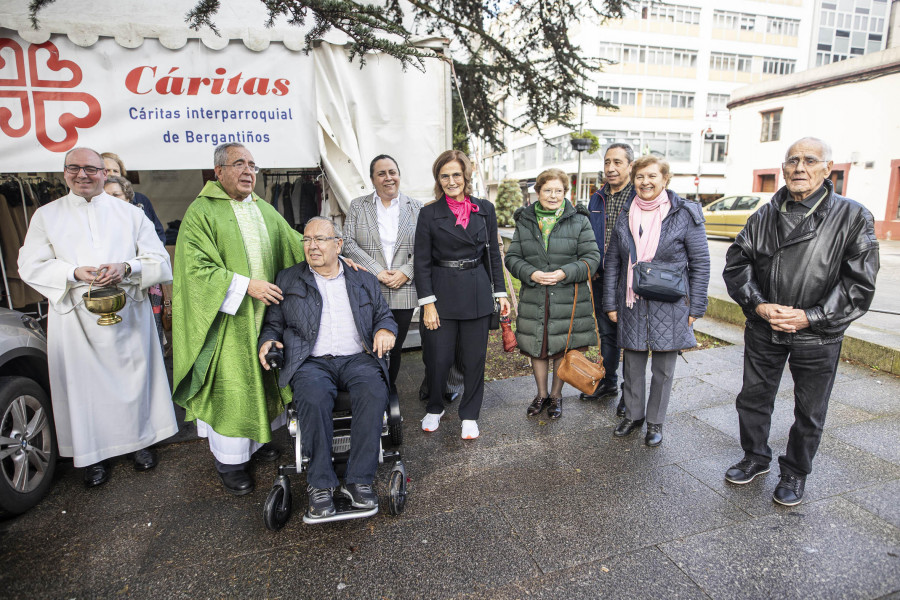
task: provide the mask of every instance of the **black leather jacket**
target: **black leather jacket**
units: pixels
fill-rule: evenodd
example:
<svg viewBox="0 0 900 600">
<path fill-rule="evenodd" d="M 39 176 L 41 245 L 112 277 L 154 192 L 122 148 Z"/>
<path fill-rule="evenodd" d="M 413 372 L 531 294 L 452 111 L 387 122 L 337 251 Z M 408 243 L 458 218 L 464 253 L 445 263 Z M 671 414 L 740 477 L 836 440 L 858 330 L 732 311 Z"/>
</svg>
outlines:
<svg viewBox="0 0 900 600">
<path fill-rule="evenodd" d="M 729 295 L 742 307 L 749 327 L 771 327 L 754 311 L 760 303 L 774 303 L 804 309 L 810 326 L 795 333 L 771 331 L 773 344 L 821 344 L 839 342 L 849 324 L 867 311 L 874 296 L 876 276 L 879 268 L 879 249 L 875 234 L 872 214 L 859 203 L 834 193 L 832 181 L 825 179 L 827 196 L 811 215 L 803 220 L 784 240 L 779 239 L 778 224 L 780 206 L 789 196 L 787 188 L 783 186 L 767 205 L 752 215 L 728 251 L 723 275 Z"/>
</svg>

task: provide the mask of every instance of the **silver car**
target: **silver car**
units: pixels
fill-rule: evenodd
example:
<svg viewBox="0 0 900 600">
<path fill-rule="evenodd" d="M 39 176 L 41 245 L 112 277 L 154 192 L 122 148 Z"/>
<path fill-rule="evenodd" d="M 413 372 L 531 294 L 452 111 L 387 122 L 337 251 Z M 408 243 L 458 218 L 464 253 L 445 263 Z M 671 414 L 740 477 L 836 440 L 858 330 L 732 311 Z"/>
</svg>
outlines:
<svg viewBox="0 0 900 600">
<path fill-rule="evenodd" d="M 57 459 L 57 451 L 49 385 L 46 338 L 40 324 L 32 318 L 17 311 L 0 308 L 0 513 L 17 514 L 27 511 L 44 497 L 52 485 Z"/>
</svg>

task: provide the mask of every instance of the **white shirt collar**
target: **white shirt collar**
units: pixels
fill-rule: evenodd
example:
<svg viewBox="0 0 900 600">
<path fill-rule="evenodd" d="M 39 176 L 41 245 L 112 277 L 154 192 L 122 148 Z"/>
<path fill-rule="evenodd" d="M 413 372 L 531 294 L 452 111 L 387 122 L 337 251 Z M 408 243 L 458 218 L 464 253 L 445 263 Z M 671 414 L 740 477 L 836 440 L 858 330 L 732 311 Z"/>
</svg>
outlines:
<svg viewBox="0 0 900 600">
<path fill-rule="evenodd" d="M 377 204 L 381 199 L 379 197 L 377 192 L 373 192 L 373 197 L 372 202 Z M 391 204 L 392 206 L 396 205 L 399 201 L 399 193 L 398 191 L 398 195 L 392 199 L 391 200 Z"/>
<path fill-rule="evenodd" d="M 311 266 L 310 269 L 313 273 L 315 277 L 321 279 L 325 281 L 332 281 L 341 277 L 344 275 L 344 269 L 343 262 L 339 257 L 338 259 L 339 269 L 337 274 L 333 278 L 328 278 L 320 274 L 314 269 Z"/>
</svg>

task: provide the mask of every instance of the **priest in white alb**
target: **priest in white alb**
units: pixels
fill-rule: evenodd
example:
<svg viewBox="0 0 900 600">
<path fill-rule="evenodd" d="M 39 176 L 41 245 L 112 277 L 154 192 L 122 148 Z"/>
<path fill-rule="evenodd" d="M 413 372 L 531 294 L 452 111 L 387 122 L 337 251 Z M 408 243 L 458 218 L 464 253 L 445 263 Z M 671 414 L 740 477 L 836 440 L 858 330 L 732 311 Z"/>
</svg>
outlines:
<svg viewBox="0 0 900 600">
<path fill-rule="evenodd" d="M 103 192 L 106 176 L 102 157 L 92 149 L 76 148 L 65 155 L 63 175 L 71 193 L 38 209 L 33 216 L 17 262 L 21 279 L 49 299 L 48 334 L 48 359 L 53 410 L 60 456 L 73 456 L 75 467 L 85 467 L 84 482 L 89 488 L 108 481 L 111 470 L 106 459 L 132 452 L 136 470 L 147 470 L 156 466 L 157 456 L 150 446 L 178 432 L 167 376 L 147 292 L 148 287 L 173 280 L 169 256 L 142 210 Z M 81 296 L 92 287 L 119 286 L 127 296 L 124 308 L 117 313 L 123 320 L 115 325 L 100 326 L 97 315 L 86 310 Z"/>
</svg>

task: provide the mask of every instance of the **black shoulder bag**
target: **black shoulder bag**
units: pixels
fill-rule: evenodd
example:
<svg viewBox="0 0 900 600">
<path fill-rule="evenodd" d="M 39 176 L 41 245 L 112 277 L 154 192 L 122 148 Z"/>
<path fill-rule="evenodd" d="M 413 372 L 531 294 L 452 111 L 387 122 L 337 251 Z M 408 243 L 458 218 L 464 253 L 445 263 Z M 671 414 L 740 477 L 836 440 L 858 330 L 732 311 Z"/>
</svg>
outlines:
<svg viewBox="0 0 900 600">
<path fill-rule="evenodd" d="M 638 262 L 636 258 L 636 247 L 634 238 L 629 229 L 630 253 L 633 274 L 632 289 L 635 294 L 645 299 L 666 302 L 675 302 L 687 296 L 687 286 L 684 267 L 667 263 L 649 261 Z"/>
</svg>

